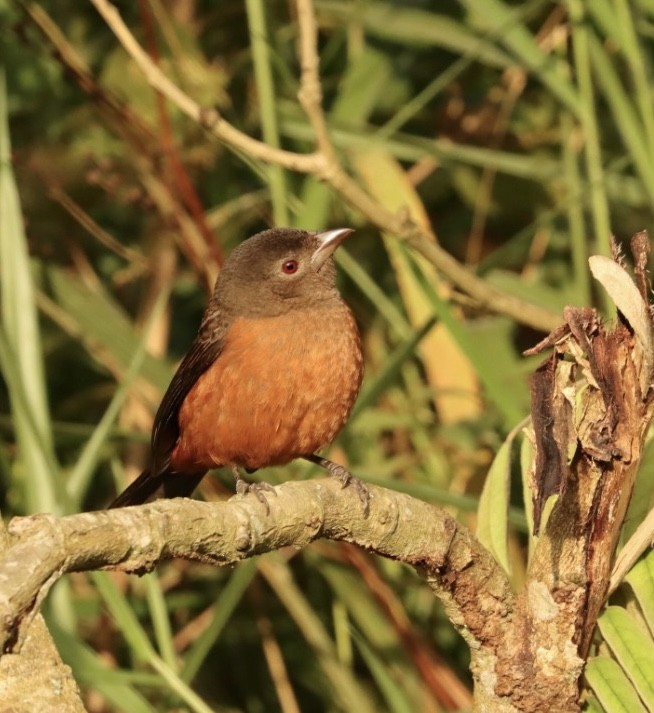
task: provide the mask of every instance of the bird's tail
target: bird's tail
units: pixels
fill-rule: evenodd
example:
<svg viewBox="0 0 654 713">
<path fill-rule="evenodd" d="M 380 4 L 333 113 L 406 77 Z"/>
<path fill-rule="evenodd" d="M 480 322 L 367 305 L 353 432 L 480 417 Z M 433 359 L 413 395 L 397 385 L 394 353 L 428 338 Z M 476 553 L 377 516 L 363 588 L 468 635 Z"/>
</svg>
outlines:
<svg viewBox="0 0 654 713">
<path fill-rule="evenodd" d="M 109 509 L 141 504 L 160 498 L 187 497 L 193 492 L 206 473 L 206 471 L 202 471 L 187 473 L 179 473 L 167 470 L 153 476 L 149 470 L 145 470 L 109 505 Z"/>
</svg>

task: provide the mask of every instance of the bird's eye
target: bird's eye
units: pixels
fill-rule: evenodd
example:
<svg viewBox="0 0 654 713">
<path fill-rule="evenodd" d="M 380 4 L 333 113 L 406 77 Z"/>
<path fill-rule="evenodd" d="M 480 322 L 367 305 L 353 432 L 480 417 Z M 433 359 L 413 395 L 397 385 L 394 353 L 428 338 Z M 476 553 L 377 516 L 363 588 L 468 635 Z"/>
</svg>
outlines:
<svg viewBox="0 0 654 713">
<path fill-rule="evenodd" d="M 286 274 L 293 274 L 297 272 L 298 266 L 298 262 L 295 260 L 288 260 L 282 263 L 282 271 Z"/>
</svg>

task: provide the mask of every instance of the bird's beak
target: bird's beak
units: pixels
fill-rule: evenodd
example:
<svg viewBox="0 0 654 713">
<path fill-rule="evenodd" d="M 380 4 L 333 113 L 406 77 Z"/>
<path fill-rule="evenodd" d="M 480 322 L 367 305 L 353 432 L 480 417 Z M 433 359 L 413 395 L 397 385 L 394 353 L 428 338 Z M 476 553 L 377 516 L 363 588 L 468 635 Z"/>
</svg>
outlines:
<svg viewBox="0 0 654 713">
<path fill-rule="evenodd" d="M 319 245 L 312 255 L 311 262 L 314 267 L 318 272 L 327 260 L 345 239 L 348 236 L 355 231 L 349 228 L 340 228 L 316 234 Z"/>
</svg>

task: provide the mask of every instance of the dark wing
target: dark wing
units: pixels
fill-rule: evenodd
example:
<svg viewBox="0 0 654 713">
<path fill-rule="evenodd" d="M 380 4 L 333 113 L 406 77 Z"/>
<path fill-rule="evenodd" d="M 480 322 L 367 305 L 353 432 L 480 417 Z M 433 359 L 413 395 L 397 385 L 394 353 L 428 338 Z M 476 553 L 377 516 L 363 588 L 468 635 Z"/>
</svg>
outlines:
<svg viewBox="0 0 654 713">
<path fill-rule="evenodd" d="M 152 431 L 150 471 L 153 477 L 167 470 L 171 454 L 179 436 L 178 414 L 185 398 L 198 379 L 211 365 L 220 354 L 224 346 L 227 329 L 227 321 L 219 310 L 210 304 L 202 321 L 198 334 L 179 366 L 164 396 L 156 414 Z"/>
<path fill-rule="evenodd" d="M 197 336 L 179 366 L 165 394 L 155 417 L 151 443 L 151 458 L 149 467 L 116 498 L 109 508 L 122 507 L 144 503 L 156 497 L 178 497 L 190 495 L 204 475 L 205 471 L 177 473 L 169 469 L 170 459 L 179 435 L 178 414 L 186 396 L 198 379 L 219 356 L 224 346 L 228 323 L 220 311 L 211 303 L 206 311 Z"/>
</svg>

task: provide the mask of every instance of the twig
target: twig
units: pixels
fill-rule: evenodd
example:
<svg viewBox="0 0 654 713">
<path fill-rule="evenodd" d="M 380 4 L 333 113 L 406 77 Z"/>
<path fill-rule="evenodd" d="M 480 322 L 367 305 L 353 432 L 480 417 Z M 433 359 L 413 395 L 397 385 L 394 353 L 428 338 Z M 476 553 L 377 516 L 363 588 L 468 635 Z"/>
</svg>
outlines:
<svg viewBox="0 0 654 713">
<path fill-rule="evenodd" d="M 190 177 L 175 142 L 170 117 L 164 97 L 159 92 L 155 92 L 157 111 L 159 118 L 161 143 L 173 180 L 169 181 L 169 189 L 172 195 L 178 194 L 180 200 L 185 206 L 195 222 L 198 230 L 205 242 L 212 260 L 219 267 L 224 261 L 224 257 L 220 243 L 216 239 L 209 227 L 207 222 L 204 208 Z M 141 20 L 148 43 L 149 54 L 156 65 L 160 66 L 160 56 L 158 48 L 157 35 L 153 21 L 153 11 L 148 0 L 140 0 L 139 5 Z"/>
<path fill-rule="evenodd" d="M 80 225 L 99 242 L 117 255 L 128 261 L 137 265 L 140 270 L 147 267 L 147 259 L 143 254 L 122 244 L 107 231 L 102 228 L 94 219 L 59 186 L 53 183 L 49 187 L 49 196 L 56 202 Z"/>
<path fill-rule="evenodd" d="M 212 289 L 215 276 L 214 262 L 210 258 L 209 250 L 197 225 L 188 215 L 165 183 L 157 178 L 159 172 L 155 167 L 156 158 L 152 152 L 152 147 L 158 145 L 157 138 L 148 123 L 110 91 L 102 88 L 98 85 L 85 62 L 68 41 L 61 30 L 40 5 L 20 0 L 26 14 L 51 45 L 56 57 L 73 77 L 82 90 L 88 94 L 104 116 L 121 136 L 127 141 L 133 161 L 142 179 L 143 186 L 162 216 L 180 228 L 174 233 L 181 249 L 203 280 L 208 291 Z"/>
<path fill-rule="evenodd" d="M 456 285 L 489 309 L 507 314 L 517 321 L 549 332 L 561 323 L 560 316 L 502 292 L 480 279 L 453 258 L 437 244 L 435 237 L 429 229 L 423 229 L 403 215 L 392 213 L 372 197 L 354 180 L 344 170 L 339 162 L 330 139 L 322 104 L 322 94 L 319 73 L 319 56 L 317 46 L 317 28 L 312 0 L 296 0 L 299 29 L 299 44 L 301 71 L 301 86 L 298 96 L 300 102 L 314 131 L 317 151 L 323 162 L 321 176 L 347 200 L 381 229 L 395 234 L 414 248 Z"/>
<path fill-rule="evenodd" d="M 121 18 L 115 7 L 106 0 L 91 0 L 125 49 L 142 71 L 147 81 L 170 100 L 182 111 L 231 148 L 268 163 L 272 163 L 303 173 L 311 174 L 324 181 L 376 226 L 395 235 L 409 244 L 456 285 L 488 309 L 504 314 L 519 322 L 543 331 L 550 331 L 561 323 L 561 317 L 554 313 L 518 299 L 495 288 L 468 270 L 437 245 L 431 232 L 422 230 L 403 215 L 393 213 L 371 197 L 340 165 L 333 151 L 321 105 L 321 93 L 318 72 L 319 60 L 317 51 L 316 26 L 312 3 L 308 0 L 297 0 L 298 16 L 300 23 L 300 57 L 302 69 L 300 100 L 314 131 L 318 149 L 314 153 L 302 154 L 271 147 L 243 133 L 231 125 L 214 108 L 203 108 L 164 75 L 140 46 Z"/>
<path fill-rule="evenodd" d="M 305 155 L 273 148 L 239 131 L 222 118 L 216 109 L 203 107 L 171 81 L 152 61 L 136 40 L 122 19 L 117 9 L 106 0 L 90 0 L 94 5 L 125 49 L 139 67 L 150 84 L 164 95 L 189 117 L 196 121 L 216 137 L 231 147 L 242 151 L 255 158 L 284 166 L 290 169 L 306 173 L 314 173 L 320 162 L 317 156 L 311 154 Z"/>
<path fill-rule="evenodd" d="M 329 135 L 322 105 L 322 89 L 319 73 L 319 55 L 317 47 L 317 28 L 312 0 L 296 0 L 297 14 L 299 29 L 299 52 L 301 71 L 300 89 L 298 93 L 298 99 L 314 131 L 316 147 L 329 165 L 338 164 Z"/>
</svg>

